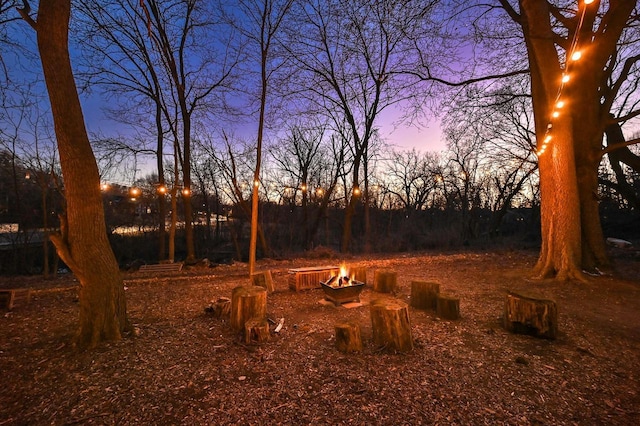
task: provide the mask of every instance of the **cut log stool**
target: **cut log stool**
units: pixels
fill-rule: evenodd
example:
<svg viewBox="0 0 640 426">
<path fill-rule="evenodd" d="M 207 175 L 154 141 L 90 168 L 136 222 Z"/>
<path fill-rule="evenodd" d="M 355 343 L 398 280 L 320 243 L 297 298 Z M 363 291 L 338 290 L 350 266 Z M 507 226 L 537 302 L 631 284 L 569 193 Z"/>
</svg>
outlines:
<svg viewBox="0 0 640 426">
<path fill-rule="evenodd" d="M 438 283 L 422 281 L 411 281 L 411 296 L 410 300 L 411 306 L 420 309 L 436 310 L 437 306 L 437 299 L 440 292 L 440 284 Z"/>
<path fill-rule="evenodd" d="M 251 319 L 262 319 L 266 318 L 266 308 L 267 292 L 266 288 L 258 286 L 243 286 L 232 289 L 230 324 L 233 329 L 238 331 L 243 330 L 247 321 Z"/>
<path fill-rule="evenodd" d="M 213 301 L 207 311 L 212 313 L 215 318 L 229 318 L 231 310 L 231 299 L 224 297 L 219 297 L 214 303 Z"/>
<path fill-rule="evenodd" d="M 374 282 L 373 287 L 374 291 L 384 293 L 392 293 L 396 291 L 397 285 L 397 272 L 393 271 L 383 270 L 376 270 L 374 273 Z"/>
<path fill-rule="evenodd" d="M 524 334 L 551 339 L 555 339 L 558 331 L 557 318 L 557 307 L 555 302 L 551 300 L 533 298 L 514 293 L 509 293 L 506 297 L 503 317 L 505 329 L 511 332 L 519 334 Z"/>
<path fill-rule="evenodd" d="M 350 274 L 355 280 L 366 284 L 367 282 L 367 270 L 366 266 L 349 266 L 348 270 Z"/>
<path fill-rule="evenodd" d="M 266 318 L 253 318 L 246 321 L 244 325 L 244 333 L 245 343 L 260 343 L 267 342 L 270 337 L 269 324 Z"/>
<path fill-rule="evenodd" d="M 251 281 L 252 285 L 266 288 L 269 293 L 275 292 L 275 286 L 273 280 L 272 275 L 270 270 L 267 271 L 252 273 L 251 277 Z"/>
<path fill-rule="evenodd" d="M 459 299 L 450 296 L 442 295 L 437 295 L 437 301 L 436 312 L 439 317 L 450 320 L 456 320 L 460 318 Z"/>
<path fill-rule="evenodd" d="M 371 302 L 370 309 L 373 333 L 373 340 L 375 345 L 400 352 L 407 352 L 413 350 L 413 344 L 408 307 L 406 303 L 393 299 L 378 299 Z"/>
<path fill-rule="evenodd" d="M 336 347 L 339 351 L 348 353 L 351 352 L 357 352 L 362 351 L 363 346 L 361 336 L 359 324 L 347 321 L 338 323 L 335 325 L 336 343 Z"/>
</svg>

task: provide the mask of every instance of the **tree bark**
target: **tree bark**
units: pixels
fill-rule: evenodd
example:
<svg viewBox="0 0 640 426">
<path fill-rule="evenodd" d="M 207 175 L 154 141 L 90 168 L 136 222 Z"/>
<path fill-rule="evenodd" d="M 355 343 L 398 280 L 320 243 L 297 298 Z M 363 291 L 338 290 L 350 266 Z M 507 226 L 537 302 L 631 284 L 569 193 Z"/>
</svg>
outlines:
<svg viewBox="0 0 640 426">
<path fill-rule="evenodd" d="M 245 285 L 232 289 L 231 307 L 230 322 L 233 329 L 238 330 L 243 330 L 246 322 L 251 319 L 259 319 L 266 318 L 266 311 L 267 291 L 264 287 L 254 286 L 246 287 Z"/>
<path fill-rule="evenodd" d="M 350 321 L 346 321 L 335 324 L 336 344 L 336 348 L 341 352 L 349 353 L 352 352 L 358 352 L 362 351 L 363 347 L 361 336 L 360 328 L 358 324 Z"/>
<path fill-rule="evenodd" d="M 374 343 L 378 346 L 401 352 L 410 352 L 413 348 L 413 344 L 408 307 L 405 303 L 398 300 L 377 299 L 371 303 L 370 312 L 371 317 Z"/>
<path fill-rule="evenodd" d="M 548 1 L 520 0 L 521 15 L 517 15 L 506 0 L 501 0 L 502 5 L 522 27 L 528 53 L 531 77 L 531 88 L 538 148 L 547 143 L 547 150 L 539 151 L 542 233 L 543 243 L 536 269 L 540 276 L 564 279 L 583 279 L 582 269 L 610 268 L 610 261 L 607 257 L 598 208 L 598 169 L 602 152 L 602 136 L 618 89 L 610 85 L 611 73 L 617 59 L 617 44 L 635 6 L 635 2 L 611 2 L 598 24 L 593 6 L 578 1 L 578 13 L 564 22 L 569 31 L 565 39 L 554 33 L 550 16 L 554 14 Z M 574 39 L 576 49 L 586 48 L 583 53 L 589 57 L 576 63 L 569 57 L 573 52 L 569 46 Z M 551 115 L 559 99 L 567 104 L 553 120 Z M 566 56 L 562 63 L 557 49 L 558 45 L 565 50 Z M 563 73 L 570 77 L 568 82 L 561 84 Z M 552 138 L 544 143 L 547 136 Z"/>
<path fill-rule="evenodd" d="M 52 111 L 65 189 L 67 215 L 61 226 L 61 233 L 50 236 L 59 254 L 76 276 L 80 284 L 79 297 L 79 328 L 76 341 L 78 348 L 91 348 L 103 341 L 120 339 L 124 331 L 128 329 L 124 288 L 116 260 L 107 237 L 97 164 L 90 145 L 72 71 L 68 48 L 68 32 L 71 4 L 70 0 L 52 0 L 39 3 L 37 23 L 28 18 L 28 9 L 22 11 L 23 17 L 37 30 L 37 41 Z"/>
</svg>

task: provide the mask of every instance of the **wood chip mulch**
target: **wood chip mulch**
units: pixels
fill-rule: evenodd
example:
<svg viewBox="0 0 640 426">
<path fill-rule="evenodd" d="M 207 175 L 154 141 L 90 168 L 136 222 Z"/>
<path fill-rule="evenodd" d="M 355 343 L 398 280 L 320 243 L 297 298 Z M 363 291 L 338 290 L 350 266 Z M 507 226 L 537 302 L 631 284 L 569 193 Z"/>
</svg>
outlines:
<svg viewBox="0 0 640 426">
<path fill-rule="evenodd" d="M 617 275 L 590 277 L 583 283 L 531 279 L 536 253 L 505 250 L 501 252 L 430 253 L 349 258 L 346 263 L 367 266 L 367 284 L 361 296 L 362 305 L 349 308 L 322 303 L 322 289 L 293 292 L 288 287 L 288 268 L 340 263 L 340 259 L 261 260 L 259 270 L 271 270 L 277 290 L 267 296 L 267 313 L 273 328 L 284 317 L 284 327 L 264 344 L 247 344 L 229 327 L 228 320 L 215 318 L 204 309 L 218 297 L 230 297 L 232 288 L 249 283 L 246 264 L 188 269 L 159 277 L 138 272 L 124 274 L 129 315 L 136 335 L 104 344 L 92 351 L 77 352 L 71 344 L 78 314 L 77 285 L 71 276 L 45 281 L 40 278 L 1 278 L 0 287 L 33 287 L 32 301 L 0 312 L 0 425 L 142 425 L 328 424 L 355 425 L 596 425 L 640 425 L 640 259 L 628 256 L 617 261 Z M 414 348 L 410 353 L 395 353 L 373 345 L 369 303 L 380 295 L 371 288 L 376 269 L 395 270 L 398 274 L 398 292 L 392 296 L 408 304 L 412 280 L 439 281 L 441 291 L 459 298 L 461 319 L 453 321 L 439 319 L 434 312 L 409 308 Z M 555 341 L 507 333 L 500 323 L 505 297 L 508 291 L 524 292 L 557 301 L 559 336 Z M 361 326 L 364 351 L 347 355 L 336 350 L 334 324 L 349 319 Z"/>
</svg>

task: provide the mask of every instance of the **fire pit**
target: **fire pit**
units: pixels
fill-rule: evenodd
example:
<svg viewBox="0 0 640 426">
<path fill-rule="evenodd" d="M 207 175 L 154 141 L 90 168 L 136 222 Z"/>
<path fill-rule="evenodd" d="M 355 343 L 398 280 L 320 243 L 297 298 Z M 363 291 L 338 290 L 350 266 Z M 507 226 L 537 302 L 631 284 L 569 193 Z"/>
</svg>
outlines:
<svg viewBox="0 0 640 426">
<path fill-rule="evenodd" d="M 339 275 L 330 277 L 327 281 L 320 283 L 325 295 L 325 299 L 331 301 L 337 306 L 349 302 L 359 302 L 360 300 L 359 296 L 364 287 L 364 283 L 356 280 L 348 275 L 345 268 L 341 266 Z"/>
</svg>

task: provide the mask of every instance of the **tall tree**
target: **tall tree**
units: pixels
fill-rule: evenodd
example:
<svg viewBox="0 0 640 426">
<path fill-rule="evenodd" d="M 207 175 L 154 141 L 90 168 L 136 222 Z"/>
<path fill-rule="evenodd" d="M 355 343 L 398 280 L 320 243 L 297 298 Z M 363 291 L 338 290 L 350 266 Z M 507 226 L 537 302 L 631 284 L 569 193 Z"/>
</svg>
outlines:
<svg viewBox="0 0 640 426">
<path fill-rule="evenodd" d="M 192 261 L 196 258 L 193 234 L 191 191 L 191 164 L 192 134 L 194 114 L 207 101 L 212 101 L 213 93 L 225 87 L 237 63 L 237 56 L 229 55 L 229 51 L 217 52 L 215 48 L 221 45 L 216 42 L 204 46 L 203 41 L 213 36 L 205 31 L 212 28 L 213 22 L 207 20 L 206 8 L 207 2 L 200 0 L 146 0 L 141 3 L 146 14 L 150 34 L 157 48 L 169 80 L 172 93 L 176 101 L 176 108 L 180 117 L 182 145 L 179 154 L 182 172 L 183 194 L 187 256 L 187 261 Z"/>
<path fill-rule="evenodd" d="M 29 4 L 25 1 L 20 14 L 36 31 L 39 52 L 50 102 L 65 188 L 67 207 L 60 234 L 51 235 L 51 239 L 63 261 L 68 265 L 79 280 L 80 323 L 76 343 L 81 348 L 92 347 L 106 340 L 120 339 L 123 333 L 129 326 L 127 318 L 124 288 L 116 260 L 107 238 L 97 164 L 90 145 L 72 71 L 68 45 L 68 35 L 71 6 L 71 0 L 52 0 L 40 2 L 36 20 L 31 16 Z"/>
<path fill-rule="evenodd" d="M 255 166 L 252 184 L 251 213 L 251 229 L 249 255 L 249 273 L 253 273 L 255 269 L 258 234 L 258 215 L 260 171 L 262 159 L 262 151 L 265 129 L 267 98 L 269 91 L 269 85 L 274 74 L 282 63 L 273 59 L 273 55 L 276 36 L 293 3 L 293 0 L 240 0 L 239 5 L 240 12 L 244 17 L 245 26 L 240 27 L 244 35 L 254 46 L 258 52 L 260 72 L 259 83 L 260 90 L 259 99 L 259 110 Z"/>
<path fill-rule="evenodd" d="M 631 22 L 638 23 L 637 2 L 630 0 L 603 2 L 590 0 L 568 1 L 557 4 L 546 1 L 520 0 L 516 7 L 507 0 L 499 0 L 502 6 L 522 30 L 529 62 L 532 96 L 539 161 L 541 193 L 541 214 L 543 243 L 536 269 L 542 277 L 554 276 L 561 279 L 582 278 L 582 270 L 595 270 L 609 267 L 598 209 L 598 166 L 602 157 L 602 141 L 609 114 L 633 66 L 640 58 L 633 50 L 621 49 L 621 42 L 628 42 L 625 31 L 631 31 Z M 631 115 L 640 114 L 638 110 L 627 113 Z M 626 58 L 619 56 L 626 51 Z"/>
<path fill-rule="evenodd" d="M 316 111 L 334 122 L 337 130 L 346 122 L 353 160 L 351 187 L 345 216 L 341 247 L 342 251 L 349 251 L 352 237 L 352 226 L 356 205 L 361 198 L 360 185 L 363 162 L 367 161 L 369 148 L 376 129 L 376 122 L 380 113 L 389 106 L 400 103 L 409 96 L 407 82 L 398 75 L 399 71 L 409 68 L 411 44 L 414 36 L 422 30 L 422 23 L 435 2 L 411 1 L 390 1 L 380 2 L 344 0 L 314 1 L 301 7 L 298 14 L 302 31 L 297 27 L 290 37 L 289 45 L 305 79 L 303 83 L 310 103 Z"/>
</svg>

